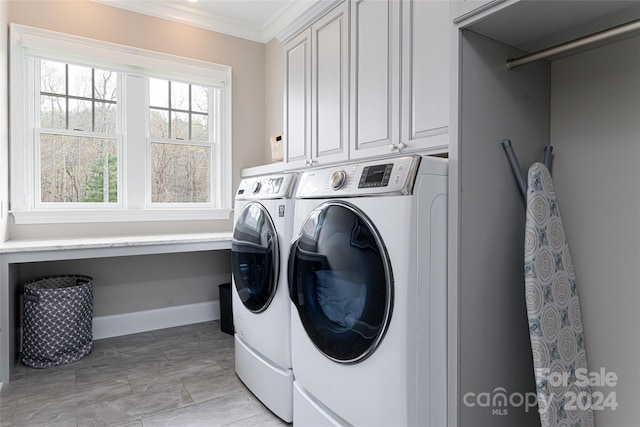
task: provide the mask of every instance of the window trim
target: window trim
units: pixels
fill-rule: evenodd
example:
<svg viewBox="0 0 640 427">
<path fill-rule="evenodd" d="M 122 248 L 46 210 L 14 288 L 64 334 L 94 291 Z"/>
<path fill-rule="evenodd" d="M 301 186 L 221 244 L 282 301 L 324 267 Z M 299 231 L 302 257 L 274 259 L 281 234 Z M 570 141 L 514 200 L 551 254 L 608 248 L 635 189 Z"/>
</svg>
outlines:
<svg viewBox="0 0 640 427">
<path fill-rule="evenodd" d="M 233 207 L 232 186 L 232 70 L 230 66 L 213 63 L 40 29 L 12 23 L 10 27 L 10 84 L 14 91 L 10 99 L 10 210 L 17 224 L 73 223 L 131 221 L 228 219 Z M 34 171 L 35 165 L 35 134 L 28 124 L 35 123 L 35 112 L 28 101 L 35 96 L 33 84 L 34 72 L 27 62 L 30 56 L 57 61 L 65 61 L 88 64 L 98 68 L 103 67 L 132 75 L 170 79 L 220 88 L 220 139 L 211 153 L 219 157 L 219 182 L 215 183 L 216 208 L 204 208 L 200 206 L 150 207 L 145 203 L 135 206 L 127 201 L 127 158 L 129 153 L 128 140 L 132 138 L 125 130 L 122 144 L 123 162 L 122 208 L 110 208 L 48 209 L 36 208 Z"/>
</svg>

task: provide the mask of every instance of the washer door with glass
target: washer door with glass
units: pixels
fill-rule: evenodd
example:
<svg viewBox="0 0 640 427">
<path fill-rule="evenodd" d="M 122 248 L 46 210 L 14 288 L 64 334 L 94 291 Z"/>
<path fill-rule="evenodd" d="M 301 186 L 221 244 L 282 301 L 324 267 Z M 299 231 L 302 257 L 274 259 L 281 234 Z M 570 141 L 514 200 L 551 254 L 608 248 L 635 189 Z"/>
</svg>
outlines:
<svg viewBox="0 0 640 427">
<path fill-rule="evenodd" d="M 308 216 L 299 234 L 293 242 L 289 258 L 289 286 L 291 300 L 297 309 L 302 324 L 312 342 L 325 356 L 339 363 L 357 363 L 373 353 L 382 339 L 390 320 L 393 301 L 393 279 L 387 252 L 377 230 L 365 214 L 351 204 L 337 201 L 324 203 Z"/>
<path fill-rule="evenodd" d="M 256 202 L 252 202 L 243 209 L 236 222 L 232 242 L 232 267 L 235 285 L 239 297 L 246 308 L 253 312 L 259 313 L 268 307 L 276 292 L 279 273 L 279 248 L 277 234 L 273 221 L 264 206 Z"/>
</svg>

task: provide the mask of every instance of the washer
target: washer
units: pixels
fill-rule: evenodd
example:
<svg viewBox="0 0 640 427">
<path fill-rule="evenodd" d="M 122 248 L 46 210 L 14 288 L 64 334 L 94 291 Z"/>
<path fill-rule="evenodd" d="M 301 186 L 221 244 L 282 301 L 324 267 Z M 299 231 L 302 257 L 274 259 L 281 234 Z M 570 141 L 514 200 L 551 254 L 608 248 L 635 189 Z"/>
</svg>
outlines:
<svg viewBox="0 0 640 427">
<path fill-rule="evenodd" d="M 292 422 L 292 390 L 293 378 L 290 341 L 290 304 L 287 284 L 286 265 L 292 235 L 293 213 L 294 204 L 291 198 L 295 185 L 297 174 L 279 174 L 275 175 L 246 179 L 241 182 L 236 197 L 234 215 L 235 223 L 232 242 L 233 300 L 233 315 L 235 331 L 235 367 L 237 375 L 252 392 L 259 399 L 275 414 L 287 422 Z"/>
<path fill-rule="evenodd" d="M 294 228 L 296 232 L 289 257 L 289 281 L 292 314 L 291 323 L 292 353 L 294 372 L 294 423 L 296 427 L 330 425 L 385 426 L 445 426 L 447 419 L 446 347 L 447 241 L 447 197 L 448 159 L 422 156 L 406 156 L 319 169 L 302 173 L 297 187 Z"/>
</svg>

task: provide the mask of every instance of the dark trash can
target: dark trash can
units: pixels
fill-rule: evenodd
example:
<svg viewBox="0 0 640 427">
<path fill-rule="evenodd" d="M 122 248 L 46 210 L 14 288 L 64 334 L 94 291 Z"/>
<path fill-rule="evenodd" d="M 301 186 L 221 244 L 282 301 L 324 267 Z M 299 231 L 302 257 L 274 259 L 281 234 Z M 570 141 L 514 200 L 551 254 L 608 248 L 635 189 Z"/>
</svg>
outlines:
<svg viewBox="0 0 640 427">
<path fill-rule="evenodd" d="M 220 320 L 221 327 L 221 331 L 228 334 L 233 335 L 234 330 L 232 304 L 231 283 L 225 283 L 220 285 L 219 286 L 220 310 L 221 322 Z"/>
<path fill-rule="evenodd" d="M 24 284 L 23 337 L 23 363 L 34 368 L 46 368 L 76 362 L 91 353 L 93 343 L 92 328 L 93 306 L 93 278 L 86 276 L 74 275 L 41 278 Z"/>
</svg>

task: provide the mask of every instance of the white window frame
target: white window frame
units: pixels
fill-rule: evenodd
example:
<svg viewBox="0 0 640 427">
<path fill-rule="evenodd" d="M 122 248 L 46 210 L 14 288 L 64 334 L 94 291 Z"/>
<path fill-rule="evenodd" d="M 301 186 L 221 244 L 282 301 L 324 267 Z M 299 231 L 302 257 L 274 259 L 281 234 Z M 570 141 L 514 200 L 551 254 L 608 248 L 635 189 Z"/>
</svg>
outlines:
<svg viewBox="0 0 640 427">
<path fill-rule="evenodd" d="M 123 137 L 122 122 L 124 124 L 123 109 L 118 106 L 117 128 L 115 134 L 98 133 L 90 131 L 82 131 L 54 128 L 44 128 L 38 127 L 41 123 L 39 103 L 40 95 L 39 87 L 41 70 L 40 63 L 33 58 L 26 58 L 28 70 L 27 74 L 32 83 L 34 89 L 26 101 L 28 110 L 33 113 L 33 140 L 34 166 L 31 173 L 33 178 L 33 203 L 34 210 L 42 211 L 47 210 L 112 210 L 124 208 L 123 197 L 123 186 L 124 180 L 123 167 Z M 42 203 L 41 185 L 37 185 L 41 178 L 41 159 L 39 155 L 41 138 L 42 133 L 69 136 L 102 138 L 115 140 L 117 145 L 118 157 L 117 171 L 118 187 L 118 201 L 114 203 L 103 202 L 99 203 L 70 202 L 64 203 L 49 202 Z M 118 91 L 117 95 L 118 105 L 123 98 L 123 76 L 119 72 L 117 80 Z M 85 64 L 74 64 L 95 68 L 94 66 Z"/>
<path fill-rule="evenodd" d="M 201 61 L 15 24 L 10 24 L 10 126 L 10 210 L 17 224 L 33 224 L 134 221 L 228 219 L 232 209 L 231 108 L 232 68 L 228 66 Z M 118 99 L 128 113 L 148 102 L 146 85 L 142 86 L 139 79 L 152 77 L 220 88 L 220 120 L 219 139 L 212 147 L 212 157 L 217 156 L 218 163 L 212 162 L 212 168 L 220 168 L 212 172 L 216 178 L 211 181 L 215 198 L 210 205 L 167 204 L 160 206 L 148 203 L 146 196 L 149 192 L 148 169 L 148 107 L 143 130 L 139 125 L 133 133 L 130 124 L 136 119 L 124 116 L 121 146 L 119 197 L 117 206 L 87 206 L 54 208 L 38 206 L 39 186 L 35 181 L 36 153 L 35 128 L 37 113 L 35 106 L 34 69 L 28 65 L 30 56 L 54 61 L 86 64 L 91 67 L 112 69 L 124 74 L 121 86 L 136 85 L 137 93 Z M 144 168 L 132 160 L 144 158 Z"/>
<path fill-rule="evenodd" d="M 196 208 L 200 206 L 208 207 L 216 202 L 212 200 L 210 203 L 166 203 L 152 202 L 152 197 L 151 148 L 152 144 L 157 143 L 163 143 L 177 145 L 181 145 L 198 146 L 210 148 L 211 161 L 213 165 L 217 164 L 217 160 L 220 156 L 219 151 L 220 144 L 222 139 L 216 122 L 211 120 L 217 107 L 218 112 L 222 111 L 219 94 L 210 87 L 209 90 L 209 102 L 207 114 L 209 121 L 209 141 L 182 140 L 153 137 L 148 133 L 146 138 L 147 155 L 146 156 L 147 163 L 146 186 L 147 184 L 146 198 L 147 208 L 152 209 L 164 209 L 178 207 L 187 207 Z M 209 178 L 212 191 L 216 194 L 220 191 L 219 179 L 218 179 L 212 167 Z M 146 130 L 149 132 L 150 111 L 149 104 L 146 107 Z M 145 99 L 149 99 L 149 83 L 147 79 L 146 90 L 146 95 Z M 190 82 L 179 82 L 184 83 L 192 84 Z M 166 79 L 175 82 L 176 80 Z"/>
</svg>

